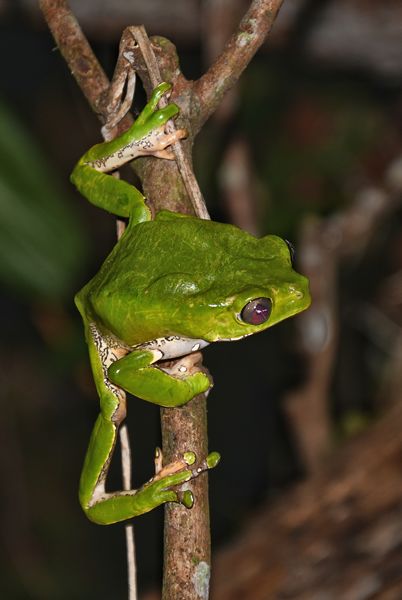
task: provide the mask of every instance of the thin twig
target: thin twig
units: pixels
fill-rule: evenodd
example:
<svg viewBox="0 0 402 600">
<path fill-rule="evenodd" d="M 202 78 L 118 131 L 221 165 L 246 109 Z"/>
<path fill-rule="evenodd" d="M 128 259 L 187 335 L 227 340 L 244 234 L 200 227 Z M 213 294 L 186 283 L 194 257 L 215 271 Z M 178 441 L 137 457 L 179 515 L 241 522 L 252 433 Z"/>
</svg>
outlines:
<svg viewBox="0 0 402 600">
<path fill-rule="evenodd" d="M 113 139 L 118 124 L 125 116 L 131 106 L 135 91 L 136 77 L 128 57 L 124 65 L 119 64 L 115 72 L 107 94 L 107 100 L 104 104 L 104 111 L 108 116 L 105 124 L 101 130 L 103 136 L 106 141 Z M 136 555 L 133 523 L 125 524 L 128 595 L 128 600 L 138 600 Z M 132 490 L 132 456 L 127 424 L 123 424 L 119 429 L 123 490 Z M 116 228 L 117 240 L 123 235 L 125 228 L 125 222 L 120 219 L 116 219 Z M 119 172 L 115 172 L 113 176 L 119 179 Z M 125 86 L 127 87 L 124 99 L 122 97 Z"/>
<path fill-rule="evenodd" d="M 102 133 L 105 140 L 111 140 L 130 125 L 131 118 L 128 112 L 135 89 L 135 75 L 126 70 L 120 69 L 116 71 L 111 84 L 100 65 L 78 23 L 65 0 L 40 0 L 40 6 L 56 42 L 77 82 L 100 121 L 105 124 L 102 129 Z M 125 525 L 128 579 L 129 600 L 137 600 L 137 586 L 134 532 L 133 524 Z M 123 425 L 120 429 L 121 459 L 122 464 L 123 486 L 125 490 L 131 490 L 131 452 L 127 426 Z M 124 230 L 124 222 L 117 220 L 117 236 L 119 239 Z M 121 98 L 126 80 L 127 84 L 126 96 L 123 102 Z"/>
<path fill-rule="evenodd" d="M 196 216 L 203 219 L 210 219 L 208 211 L 196 178 L 187 158 L 184 153 L 181 142 L 179 141 L 171 145 L 176 161 L 176 162 L 195 212 Z M 162 80 L 158 64 L 149 39 L 144 27 L 143 26 L 133 27 L 129 28 L 133 37 L 138 44 L 142 53 L 149 75 L 153 88 L 163 81 Z M 166 128 L 169 133 L 175 132 L 175 126 L 172 119 L 167 124 Z M 163 97 L 160 101 L 160 108 L 167 106 L 168 102 L 167 98 Z"/>
<path fill-rule="evenodd" d="M 137 600 L 138 595 L 137 586 L 137 580 L 136 557 L 134 535 L 134 528 L 132 524 L 125 525 L 127 557 L 129 600 Z M 132 490 L 132 457 L 127 425 L 123 424 L 120 428 L 120 434 L 121 456 L 122 463 L 123 485 L 124 490 Z"/>
</svg>

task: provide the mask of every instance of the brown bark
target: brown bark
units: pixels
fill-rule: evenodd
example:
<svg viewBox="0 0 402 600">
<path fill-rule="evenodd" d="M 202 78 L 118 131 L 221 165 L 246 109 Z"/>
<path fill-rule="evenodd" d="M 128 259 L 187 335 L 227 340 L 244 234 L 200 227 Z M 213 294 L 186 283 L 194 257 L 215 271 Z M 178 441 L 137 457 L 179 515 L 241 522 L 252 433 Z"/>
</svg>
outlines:
<svg viewBox="0 0 402 600">
<path fill-rule="evenodd" d="M 78 23 L 65 0 L 41 0 L 40 5 L 41 9 L 56 42 L 71 72 L 88 101 L 93 111 L 103 120 L 100 105 L 109 87 L 108 78 L 99 64 Z"/>
<path fill-rule="evenodd" d="M 228 41 L 223 50 L 214 63 L 208 70 L 195 84 L 194 92 L 197 99 L 198 112 L 193 115 L 193 131 L 197 132 L 219 105 L 224 95 L 237 81 L 241 74 L 264 41 L 270 31 L 282 4 L 284 0 L 253 0 L 248 10 L 241 21 L 238 28 Z"/>
<path fill-rule="evenodd" d="M 191 489 L 195 499 L 194 506 L 189 510 L 180 505 L 171 503 L 165 505 L 164 546 L 164 567 L 162 600 L 208 598 L 210 573 L 211 569 L 208 488 L 207 473 L 203 473 L 200 477 L 190 482 L 187 488 Z M 192 449 L 199 456 L 206 456 L 208 451 L 206 405 L 205 396 L 198 396 L 180 409 L 162 409 L 162 430 L 164 454 L 168 461 L 173 460 L 185 451 Z"/>
<path fill-rule="evenodd" d="M 99 63 L 78 23 L 70 9 L 66 0 L 40 0 L 39 4 L 45 19 L 61 53 L 71 73 L 74 77 L 93 111 L 102 123 L 106 122 L 108 116 L 107 111 L 108 94 L 110 83 L 104 71 Z M 126 130 L 133 121 L 128 114 L 119 124 L 115 131 L 111 133 L 110 138 Z"/>
</svg>

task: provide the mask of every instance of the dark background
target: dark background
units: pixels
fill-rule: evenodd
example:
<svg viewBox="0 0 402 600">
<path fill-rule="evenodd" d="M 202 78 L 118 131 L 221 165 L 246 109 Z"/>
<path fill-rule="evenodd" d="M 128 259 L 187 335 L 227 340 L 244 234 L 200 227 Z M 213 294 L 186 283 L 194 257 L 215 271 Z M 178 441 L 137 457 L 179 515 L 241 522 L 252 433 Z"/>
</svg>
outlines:
<svg viewBox="0 0 402 600">
<path fill-rule="evenodd" d="M 80 470 L 97 407 L 80 320 L 73 304 L 73 295 L 95 272 L 116 239 L 114 219 L 85 202 L 70 186 L 68 175 L 79 156 L 100 139 L 99 124 L 91 113 L 48 32 L 35 2 L 0 1 L 1 94 L 0 99 L 0 206 L 1 371 L 0 468 L 2 483 L 0 590 L 4 599 L 125 598 L 126 591 L 124 531 L 122 526 L 100 527 L 88 522 L 78 506 L 77 489 Z M 194 164 L 213 219 L 229 222 L 235 213 L 222 169 L 232 144 L 240 140 L 246 147 L 254 224 L 260 234 L 272 232 L 297 242 L 306 218 L 327 219 L 351 206 L 358 194 L 383 190 L 388 167 L 400 154 L 401 135 L 402 38 L 396 25 L 402 14 L 402 2 L 383 2 L 381 7 L 370 1 L 286 2 L 269 44 L 258 54 L 242 78 L 233 103 L 226 114 L 210 121 L 197 139 Z M 307 357 L 301 348 L 296 319 L 236 344 L 218 344 L 204 350 L 204 361 L 214 376 L 215 386 L 208 400 L 210 448 L 222 452 L 222 462 L 210 475 L 211 521 L 214 548 L 230 543 L 247 516 L 267 498 L 277 497 L 294 482 L 306 476 L 309 470 L 296 443 L 295 425 L 283 409 L 284 397 L 304 383 Z M 369 426 L 387 409 L 386 382 L 401 324 L 399 282 L 402 258 L 401 213 L 397 203 L 369 237 L 364 250 L 340 263 L 335 293 L 339 341 L 325 406 L 331 425 L 329 446 L 333 452 L 348 437 Z M 72 2 L 95 51 L 109 76 L 113 72 L 120 32 L 128 24 L 144 23 L 150 34 L 161 33 L 176 42 L 183 72 L 189 78 L 198 78 L 206 68 L 214 35 L 213 8 L 209 2 L 169 2 L 171 19 L 161 2 Z M 128 423 L 133 446 L 135 484 L 142 483 L 151 475 L 154 446 L 159 444 L 159 410 L 134 398 L 129 403 Z M 161 578 L 162 509 L 135 520 L 141 591 Z M 227 22 L 231 23 L 247 8 L 248 2 L 226 2 Z M 109 488 L 119 487 L 119 466 L 116 460 Z M 361 317 L 376 314 L 378 322 Z"/>
</svg>

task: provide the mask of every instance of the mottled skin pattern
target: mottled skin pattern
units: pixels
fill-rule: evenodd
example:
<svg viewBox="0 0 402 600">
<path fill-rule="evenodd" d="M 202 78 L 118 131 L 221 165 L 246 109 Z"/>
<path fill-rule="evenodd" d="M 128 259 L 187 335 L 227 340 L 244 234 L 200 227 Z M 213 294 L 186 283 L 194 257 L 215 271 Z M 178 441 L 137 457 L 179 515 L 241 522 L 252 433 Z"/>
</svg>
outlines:
<svg viewBox="0 0 402 600">
<path fill-rule="evenodd" d="M 80 482 L 80 502 L 88 517 L 96 522 L 106 524 L 127 519 L 146 512 L 167 501 L 179 501 L 189 507 L 193 501 L 190 495 L 178 493 L 178 486 L 218 463 L 219 455 L 213 452 L 198 463 L 190 448 L 182 460 L 158 470 L 157 475 L 138 490 L 109 493 L 105 492 L 105 481 L 119 426 L 125 415 L 125 390 L 152 403 L 167 407 L 184 405 L 196 395 L 209 390 L 211 383 L 204 371 L 197 366 L 197 350 L 211 342 L 239 339 L 262 330 L 305 309 L 310 301 L 306 279 L 293 270 L 288 245 L 275 235 L 257 239 L 233 226 L 163 211 L 153 220 L 143 197 L 134 187 L 105 173 L 138 155 L 149 154 L 171 159 L 167 146 L 184 135 L 181 130 L 174 135 L 163 132 L 166 121 L 177 113 L 177 107 L 172 104 L 161 110 L 156 110 L 159 99 L 170 87 L 162 83 L 154 92 L 149 103 L 129 131 L 112 142 L 97 145 L 84 155 L 72 173 L 72 181 L 91 202 L 117 215 L 130 218 L 125 232 L 95 276 L 76 296 L 76 303 L 83 317 L 93 373 L 100 400 L 100 413 L 93 431 Z M 245 321 L 243 308 L 262 298 L 270 307 L 262 323 L 254 324 Z M 168 368 L 161 360 L 180 358 L 176 366 Z"/>
</svg>

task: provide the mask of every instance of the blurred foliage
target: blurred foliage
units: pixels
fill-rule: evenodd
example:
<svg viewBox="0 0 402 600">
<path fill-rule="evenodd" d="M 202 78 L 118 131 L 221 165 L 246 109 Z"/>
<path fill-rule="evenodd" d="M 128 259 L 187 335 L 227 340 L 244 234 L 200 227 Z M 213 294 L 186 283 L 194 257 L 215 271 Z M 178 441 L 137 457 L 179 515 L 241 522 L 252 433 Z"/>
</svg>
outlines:
<svg viewBox="0 0 402 600">
<path fill-rule="evenodd" d="M 5 104 L 1 101 L 0 106 L 0 281 L 26 299 L 60 299 L 65 296 L 67 291 L 71 291 L 71 285 L 78 271 L 85 262 L 86 252 L 86 242 L 78 220 L 69 207 L 65 194 L 57 183 L 50 166 L 42 156 L 39 148 Z"/>
</svg>

